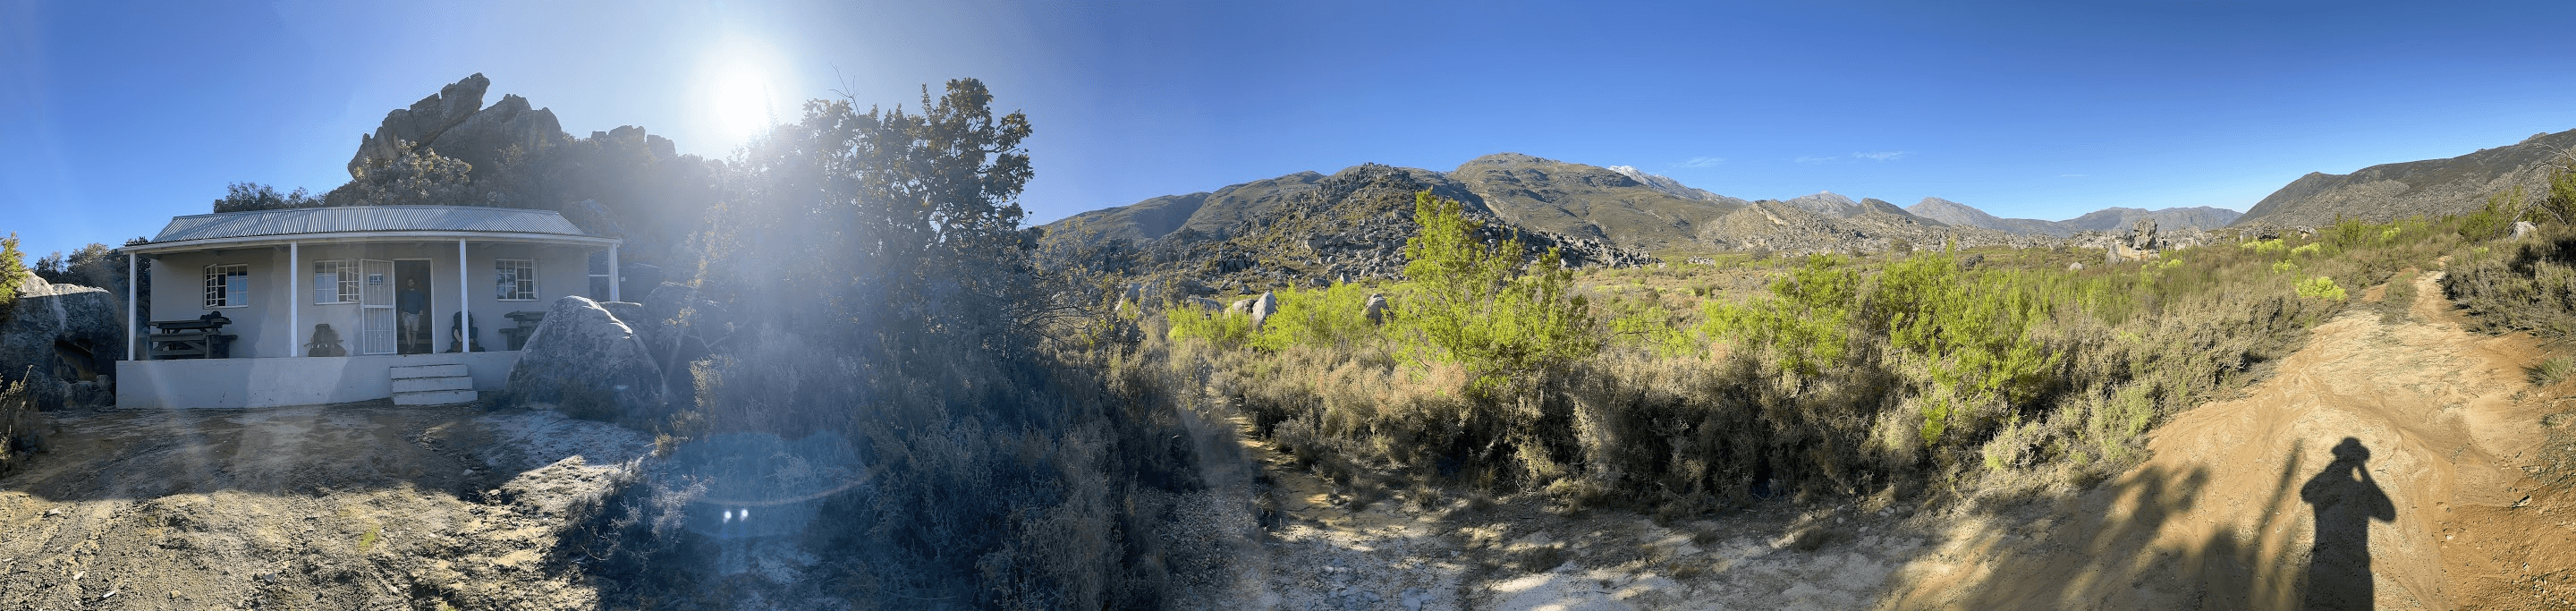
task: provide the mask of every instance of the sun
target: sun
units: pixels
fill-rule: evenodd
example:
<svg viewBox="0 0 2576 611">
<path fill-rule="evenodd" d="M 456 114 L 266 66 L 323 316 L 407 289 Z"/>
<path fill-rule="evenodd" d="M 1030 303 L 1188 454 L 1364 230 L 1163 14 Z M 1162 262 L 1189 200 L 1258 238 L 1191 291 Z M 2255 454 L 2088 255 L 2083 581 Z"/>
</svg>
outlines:
<svg viewBox="0 0 2576 611">
<path fill-rule="evenodd" d="M 725 146 L 739 145 L 787 116 L 793 108 L 782 108 L 782 101 L 795 99 L 785 85 L 785 63 L 774 47 L 755 39 L 737 37 L 725 39 L 710 47 L 701 60 L 694 82 L 698 84 L 694 113 L 701 130 L 722 139 Z"/>
</svg>

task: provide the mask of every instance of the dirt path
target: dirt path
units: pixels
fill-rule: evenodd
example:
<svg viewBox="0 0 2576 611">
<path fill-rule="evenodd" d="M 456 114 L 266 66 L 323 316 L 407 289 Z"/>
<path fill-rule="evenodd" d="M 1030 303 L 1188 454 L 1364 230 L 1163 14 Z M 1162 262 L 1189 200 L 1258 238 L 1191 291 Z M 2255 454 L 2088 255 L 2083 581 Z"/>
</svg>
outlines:
<svg viewBox="0 0 2576 611">
<path fill-rule="evenodd" d="M 2361 307 L 2317 328 L 2307 346 L 2241 398 L 2194 408 L 2157 431 L 2149 463 L 2072 498 L 1988 514 L 1908 516 L 1849 507 L 1802 509 L 1775 502 L 1719 518 L 1665 523 L 1627 512 L 1552 513 L 1536 498 L 1454 499 L 1429 490 L 1389 491 L 1319 478 L 1259 441 L 1246 444 L 1269 478 L 1265 502 L 1276 514 L 1249 598 L 1270 609 L 2090 609 L 2271 608 L 2570 609 L 2576 572 L 2576 441 L 2565 413 L 2576 407 L 2576 381 L 2535 389 L 2523 369 L 2542 355 L 2536 342 L 2524 336 L 2488 337 L 2464 333 L 2432 274 L 2419 274 L 2411 314 L 2391 323 Z"/>
<path fill-rule="evenodd" d="M 2537 343 L 2525 336 L 2486 337 L 2462 332 L 2432 273 L 2415 277 L 2417 300 L 2406 319 L 2390 324 L 2359 308 L 2315 329 L 2312 340 L 2243 398 L 2190 409 L 2154 433 L 2150 462 L 2072 500 L 2011 515 L 1969 519 L 1950 527 L 1935 552 L 1900 571 L 1899 583 L 1881 607 L 1983 609 L 2318 608 L 2449 609 L 2567 608 L 2576 571 L 2576 504 L 2563 485 L 2542 493 L 2539 478 L 2576 465 L 2541 463 L 2546 449 L 2569 445 L 2564 426 L 2542 425 L 2576 385 L 2533 388 L 2523 367 L 2540 360 Z"/>
<path fill-rule="evenodd" d="M 378 403 L 254 410 L 131 410 L 68 414 L 58 419 L 53 449 L 28 469 L 0 480 L 0 609 L 295 609 L 578 608 L 591 606 L 593 594 L 577 568 L 580 558 L 557 545 L 559 537 L 651 446 L 641 435 L 599 423 L 567 420 L 552 412 L 484 413 L 479 406 L 407 409 Z"/>
</svg>

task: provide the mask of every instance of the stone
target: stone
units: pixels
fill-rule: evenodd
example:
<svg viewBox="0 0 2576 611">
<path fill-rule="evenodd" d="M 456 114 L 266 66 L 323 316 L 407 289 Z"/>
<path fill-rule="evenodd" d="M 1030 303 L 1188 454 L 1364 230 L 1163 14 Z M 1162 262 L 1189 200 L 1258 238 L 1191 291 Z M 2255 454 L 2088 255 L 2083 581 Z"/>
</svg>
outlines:
<svg viewBox="0 0 2576 611">
<path fill-rule="evenodd" d="M 427 144 L 449 128 L 464 122 L 481 108 L 481 101 L 490 84 L 490 80 L 479 72 L 443 87 L 440 92 L 417 101 L 410 108 L 391 110 L 372 135 L 363 135 L 360 147 L 347 167 L 353 178 L 359 176 L 372 161 L 394 159 L 400 155 L 400 142 Z"/>
<path fill-rule="evenodd" d="M 2512 226 L 2511 238 L 2518 240 L 2529 236 L 2535 233 L 2537 228 L 2534 223 L 2527 221 L 2516 221 Z"/>
<path fill-rule="evenodd" d="M 1373 293 L 1368 297 L 1363 313 L 1366 319 L 1373 325 L 1383 324 L 1387 306 L 1387 301 L 1382 293 Z"/>
<path fill-rule="evenodd" d="M 490 85 L 489 79 L 478 73 L 442 88 L 440 93 L 425 98 L 408 108 L 391 111 L 373 134 L 363 135 L 360 147 L 347 166 L 354 178 L 371 163 L 399 158 L 402 143 L 412 143 L 415 149 L 436 150 L 440 155 L 467 162 L 479 176 L 487 168 L 497 167 L 506 161 L 511 147 L 527 152 L 562 142 L 565 137 L 559 122 L 550 109 L 532 107 L 525 98 L 511 94 L 487 108 L 480 105 Z"/>
<path fill-rule="evenodd" d="M 1226 306 L 1226 313 L 1230 314 L 1239 313 L 1249 314 L 1256 299 L 1248 298 L 1234 301 Z"/>
<path fill-rule="evenodd" d="M 2129 246 L 2133 249 L 2140 251 L 2148 251 L 2159 248 L 2157 222 L 2152 218 L 2141 218 L 2132 227 L 2129 238 Z"/>
<path fill-rule="evenodd" d="M 70 395 L 70 382 L 91 381 L 114 373 L 115 363 L 125 357 L 124 315 L 108 290 L 67 284 L 51 284 L 32 274 L 23 276 L 16 300 L 0 313 L 0 381 L 17 381 L 32 377 L 50 382 L 33 384 L 37 409 L 47 411 L 78 405 Z"/>
<path fill-rule="evenodd" d="M 2071 272 L 2076 272 L 2084 270 L 2085 266 L 2079 262 L 2069 263 L 2067 270 Z"/>
<path fill-rule="evenodd" d="M 1253 300 L 1250 310 L 1252 320 L 1252 329 L 1257 330 L 1261 329 L 1264 322 L 1269 316 L 1276 313 L 1278 309 L 1277 300 L 1271 292 L 1265 292 Z"/>
<path fill-rule="evenodd" d="M 666 416 L 668 392 L 656 362 L 633 326 L 618 318 L 609 307 L 581 296 L 567 296 L 557 299 L 529 339 L 510 373 L 499 404 L 562 411 L 566 416 L 634 425 Z M 620 304 L 614 308 L 634 314 L 642 312 L 640 304 Z"/>
</svg>

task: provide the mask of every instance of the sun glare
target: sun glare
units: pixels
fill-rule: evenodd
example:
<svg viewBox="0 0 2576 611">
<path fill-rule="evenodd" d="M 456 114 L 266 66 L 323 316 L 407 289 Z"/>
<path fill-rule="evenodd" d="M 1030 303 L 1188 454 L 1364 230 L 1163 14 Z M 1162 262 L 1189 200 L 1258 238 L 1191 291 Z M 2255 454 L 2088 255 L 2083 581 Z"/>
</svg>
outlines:
<svg viewBox="0 0 2576 611">
<path fill-rule="evenodd" d="M 782 101 L 795 98 L 784 84 L 785 62 L 772 46 L 759 41 L 745 38 L 730 38 L 710 47 L 699 66 L 696 118 L 701 130 L 722 140 L 723 146 L 729 147 L 741 144 L 770 125 L 784 118 L 793 109 L 782 107 Z"/>
</svg>

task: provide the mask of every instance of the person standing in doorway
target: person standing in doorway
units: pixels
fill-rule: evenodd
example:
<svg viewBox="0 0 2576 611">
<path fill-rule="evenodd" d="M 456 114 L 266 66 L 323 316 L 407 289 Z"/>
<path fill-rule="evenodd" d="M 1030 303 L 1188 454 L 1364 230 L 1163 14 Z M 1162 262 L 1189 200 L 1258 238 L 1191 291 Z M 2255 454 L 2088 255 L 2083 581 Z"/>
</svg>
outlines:
<svg viewBox="0 0 2576 611">
<path fill-rule="evenodd" d="M 428 295 L 421 279 L 415 275 L 406 275 L 401 279 L 396 298 L 396 310 L 399 314 L 398 340 L 399 352 L 403 354 L 415 354 L 428 353 L 432 331 L 426 315 Z"/>
</svg>

